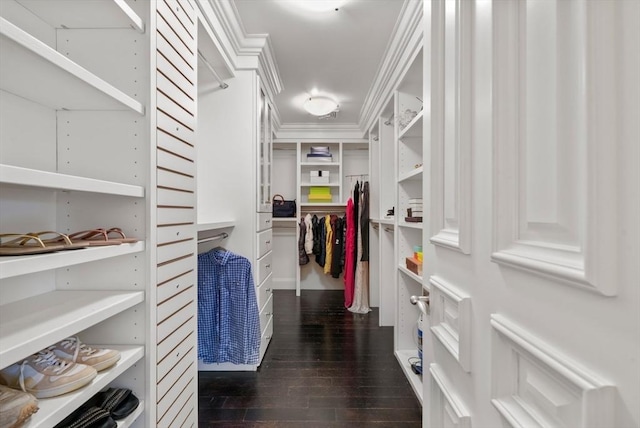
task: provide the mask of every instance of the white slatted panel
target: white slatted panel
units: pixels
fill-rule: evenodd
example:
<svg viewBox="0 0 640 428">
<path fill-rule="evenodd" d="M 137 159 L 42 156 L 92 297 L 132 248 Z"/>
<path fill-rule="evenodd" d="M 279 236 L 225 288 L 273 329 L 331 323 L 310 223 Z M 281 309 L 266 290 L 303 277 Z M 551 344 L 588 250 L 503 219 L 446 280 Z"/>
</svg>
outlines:
<svg viewBox="0 0 640 428">
<path fill-rule="evenodd" d="M 189 0 L 158 0 L 157 5 L 157 67 L 156 78 L 157 94 L 156 131 L 157 151 L 157 213 L 158 217 L 157 236 L 157 369 L 157 402 L 156 423 L 157 427 L 193 426 L 197 417 L 197 326 L 196 319 L 197 311 L 196 256 L 197 252 L 195 220 L 195 149 L 196 73 L 197 55 L 195 11 Z"/>
</svg>

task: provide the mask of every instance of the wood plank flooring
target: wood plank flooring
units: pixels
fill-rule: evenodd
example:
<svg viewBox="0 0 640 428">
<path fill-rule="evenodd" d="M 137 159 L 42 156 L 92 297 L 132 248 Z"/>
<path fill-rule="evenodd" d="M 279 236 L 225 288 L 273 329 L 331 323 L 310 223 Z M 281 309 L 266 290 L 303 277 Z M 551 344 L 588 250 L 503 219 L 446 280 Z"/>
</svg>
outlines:
<svg viewBox="0 0 640 428">
<path fill-rule="evenodd" d="M 393 354 L 393 327 L 378 327 L 377 307 L 367 315 L 353 314 L 343 308 L 343 291 L 304 290 L 299 298 L 293 290 L 275 290 L 274 295 L 274 335 L 261 366 L 257 372 L 199 372 L 199 427 L 273 427 L 296 428 L 384 427 L 395 428 L 421 427 L 422 409 Z"/>
</svg>

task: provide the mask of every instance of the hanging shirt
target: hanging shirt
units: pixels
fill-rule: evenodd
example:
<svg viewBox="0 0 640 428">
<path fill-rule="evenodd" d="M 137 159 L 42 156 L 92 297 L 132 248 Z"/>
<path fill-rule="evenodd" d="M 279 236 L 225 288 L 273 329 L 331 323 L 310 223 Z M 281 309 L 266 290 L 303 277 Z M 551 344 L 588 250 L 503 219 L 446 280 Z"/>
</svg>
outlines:
<svg viewBox="0 0 640 428">
<path fill-rule="evenodd" d="M 325 228 L 326 232 L 325 247 L 326 255 L 323 270 L 324 274 L 330 274 L 331 270 L 332 259 L 333 239 L 333 231 L 331 223 L 331 218 L 328 214 L 325 218 Z"/>
<path fill-rule="evenodd" d="M 305 219 L 304 217 L 304 222 L 306 226 L 306 232 L 304 246 L 306 254 L 313 254 L 314 242 L 313 225 L 312 218 L 310 214 L 306 214 Z"/>
<path fill-rule="evenodd" d="M 354 269 L 355 261 L 355 256 L 354 252 L 355 246 L 354 206 L 353 199 L 349 197 L 346 207 L 346 233 L 344 238 L 345 246 L 345 258 L 343 278 L 344 280 L 344 293 L 345 307 L 348 308 L 352 305 L 353 300 L 355 273 Z"/>
<path fill-rule="evenodd" d="M 259 356 L 261 337 L 259 314 L 250 261 L 244 257 L 222 249 L 215 249 L 198 255 L 198 357 L 205 363 L 217 363 L 230 362 L 236 364 L 257 364 Z"/>
</svg>

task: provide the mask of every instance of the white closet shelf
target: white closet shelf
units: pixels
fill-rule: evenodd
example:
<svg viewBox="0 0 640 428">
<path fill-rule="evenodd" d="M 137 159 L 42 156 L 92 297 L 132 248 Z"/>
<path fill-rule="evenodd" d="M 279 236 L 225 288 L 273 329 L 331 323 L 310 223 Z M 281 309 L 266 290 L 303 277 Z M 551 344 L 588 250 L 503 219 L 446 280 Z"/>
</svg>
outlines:
<svg viewBox="0 0 640 428">
<path fill-rule="evenodd" d="M 144 22 L 129 6 L 125 0 L 93 0 L 89 1 L 83 0 L 17 0 L 17 2 L 54 28 L 82 29 L 87 28 L 133 28 L 140 32 L 144 32 Z M 73 9 L 73 13 L 68 12 Z"/>
<path fill-rule="evenodd" d="M 395 355 L 398 361 L 414 391 L 421 405 L 423 404 L 423 386 L 421 377 L 412 371 L 410 361 L 418 360 L 418 352 L 416 348 L 415 350 L 396 350 Z"/>
<path fill-rule="evenodd" d="M 341 185 L 338 183 L 316 183 L 304 182 L 299 185 L 302 187 L 338 187 Z"/>
<path fill-rule="evenodd" d="M 202 223 L 198 222 L 197 229 L 198 232 L 205 231 L 220 229 L 226 228 L 235 227 L 236 221 L 234 220 L 225 220 L 221 221 L 204 222 Z"/>
<path fill-rule="evenodd" d="M 421 222 L 410 222 L 400 221 L 398 224 L 399 227 L 410 228 L 414 229 L 418 229 L 422 230 L 423 228 L 423 223 Z"/>
<path fill-rule="evenodd" d="M 109 385 L 109 383 L 115 379 L 140 360 L 144 355 L 144 348 L 141 346 L 103 345 L 111 349 L 119 350 L 121 353 L 121 358 L 116 365 L 107 370 L 98 373 L 98 376 L 88 385 L 76 391 L 59 396 L 45 399 L 39 399 L 38 404 L 39 408 L 38 412 L 31 417 L 28 424 L 29 428 L 41 427 L 44 428 L 52 427 L 61 421 L 79 407 L 91 397 Z M 134 413 L 125 419 L 127 421 L 134 421 L 141 413 L 144 409 L 144 402 L 140 399 L 140 404 Z"/>
<path fill-rule="evenodd" d="M 0 306 L 0 367 L 5 367 L 41 350 L 52 344 L 109 318 L 144 301 L 144 293 L 140 291 L 112 291 L 56 290 Z"/>
<path fill-rule="evenodd" d="M 141 198 L 145 195 L 144 187 L 100 180 L 70 175 L 0 164 L 0 184 L 7 184 L 33 187 L 46 188 L 68 191 L 78 191 L 136 197 Z"/>
<path fill-rule="evenodd" d="M 5 19 L 0 17 L 0 50 L 3 54 L 3 59 L 0 63 L 0 75 L 1 89 L 57 110 L 124 110 L 129 109 L 143 115 L 145 110 L 142 104 L 95 75 Z"/>
<path fill-rule="evenodd" d="M 318 203 L 299 203 L 300 207 L 308 208 L 329 207 L 344 207 L 347 205 L 344 203 L 324 203 L 320 202 Z"/>
<path fill-rule="evenodd" d="M 406 139 L 411 138 L 422 137 L 423 133 L 422 127 L 423 111 L 420 111 L 415 118 L 414 118 L 408 123 L 406 127 L 401 130 L 398 137 L 400 139 Z"/>
<path fill-rule="evenodd" d="M 307 166 L 311 166 L 315 167 L 320 166 L 327 166 L 327 167 L 331 166 L 335 167 L 340 165 L 340 163 L 338 162 L 302 162 L 301 161 L 300 166 L 304 167 Z"/>
<path fill-rule="evenodd" d="M 398 265 L 398 269 L 405 274 L 421 285 L 422 285 L 423 281 L 423 280 L 422 276 L 420 276 L 411 271 L 404 266 L 402 265 Z"/>
<path fill-rule="evenodd" d="M 399 179 L 398 177 L 398 182 L 401 183 L 405 181 L 416 180 L 422 180 L 423 170 L 423 166 L 414 169 L 410 171 L 400 174 Z"/>
<path fill-rule="evenodd" d="M 144 241 L 140 241 L 135 243 L 97 247 L 93 247 L 82 249 L 41 254 L 20 256 L 0 257 L 0 279 L 2 279 L 74 265 L 144 251 L 145 245 Z"/>
<path fill-rule="evenodd" d="M 395 220 L 393 219 L 387 219 L 381 218 L 383 219 L 378 219 L 378 222 L 381 224 L 393 226 L 395 226 Z"/>
</svg>

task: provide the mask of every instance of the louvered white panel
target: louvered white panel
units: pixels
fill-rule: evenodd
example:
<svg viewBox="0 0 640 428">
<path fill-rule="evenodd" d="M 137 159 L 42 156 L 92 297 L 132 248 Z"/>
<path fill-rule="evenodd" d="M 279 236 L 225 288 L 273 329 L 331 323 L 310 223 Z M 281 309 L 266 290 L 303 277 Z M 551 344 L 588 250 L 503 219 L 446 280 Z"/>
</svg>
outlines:
<svg viewBox="0 0 640 428">
<path fill-rule="evenodd" d="M 186 322 L 191 318 L 194 318 L 197 310 L 196 306 L 194 302 L 190 302 L 182 308 L 174 308 L 178 311 L 170 317 L 158 324 L 157 329 L 157 333 L 158 341 L 161 341 L 171 334 L 181 325 Z"/>
<path fill-rule="evenodd" d="M 193 208 L 157 208 L 157 222 L 159 226 L 173 224 L 182 224 L 187 223 L 192 221 L 195 213 Z"/>
<path fill-rule="evenodd" d="M 172 49 L 179 55 L 182 60 L 179 66 L 182 67 L 186 67 L 185 74 L 187 75 L 195 69 L 194 64 L 189 58 L 190 53 L 186 48 L 183 42 L 163 18 L 160 14 L 157 23 L 158 31 L 163 38 L 167 41 Z"/>
<path fill-rule="evenodd" d="M 157 252 L 157 260 L 159 264 L 173 260 L 181 257 L 190 255 L 194 255 L 196 251 L 196 241 L 194 237 L 189 237 L 187 241 L 179 242 L 161 246 L 158 247 Z"/>
<path fill-rule="evenodd" d="M 195 176 L 195 164 L 194 162 L 159 149 L 157 152 L 158 167 L 167 169 L 184 174 L 191 176 Z"/>
<path fill-rule="evenodd" d="M 158 428 L 169 427 L 173 426 L 174 421 L 182 408 L 189 401 L 194 399 L 195 391 L 195 378 L 186 374 L 184 376 L 180 377 L 173 387 L 158 403 L 158 417 L 160 418 L 157 423 Z"/>
<path fill-rule="evenodd" d="M 158 230 L 158 244 L 164 244 L 181 241 L 188 238 L 193 238 L 192 225 L 179 225 L 181 226 L 159 227 Z"/>
<path fill-rule="evenodd" d="M 166 355 L 164 359 L 156 365 L 157 380 L 162 380 L 167 374 L 173 368 L 177 361 L 179 361 L 186 355 L 191 352 L 195 352 L 195 345 L 193 339 L 194 332 L 190 332 L 187 336 L 181 337 L 179 332 L 175 332 L 174 335 L 181 339 L 176 347 L 172 349 L 170 353 Z M 196 360 L 196 355 L 193 355 L 193 359 Z"/>
<path fill-rule="evenodd" d="M 165 396 L 169 391 L 174 383 L 178 381 L 181 376 L 183 376 L 190 366 L 195 365 L 196 358 L 195 349 L 191 348 L 187 353 L 178 358 L 173 361 L 173 365 L 169 372 L 163 377 L 158 379 L 158 397 L 161 398 Z"/>
<path fill-rule="evenodd" d="M 195 57 L 196 51 L 194 44 L 194 37 L 188 32 L 184 26 L 169 7 L 165 1 L 158 1 L 158 7 L 159 21 L 163 20 L 168 22 L 172 33 L 177 39 L 180 42 L 174 45 L 174 46 L 181 54 L 187 58 Z M 195 67 L 193 61 L 191 64 Z"/>
<path fill-rule="evenodd" d="M 180 107 L 192 115 L 194 114 L 195 105 L 192 98 L 191 98 L 171 81 L 162 74 L 158 72 L 156 74 L 156 79 L 158 90 L 163 92 L 166 96 L 170 98 Z"/>
<path fill-rule="evenodd" d="M 187 287 L 194 286 L 196 282 L 195 271 L 191 270 L 180 275 L 170 280 L 165 282 L 157 287 L 157 299 L 158 303 L 161 303 L 187 288 Z"/>
<path fill-rule="evenodd" d="M 195 197 L 194 193 L 189 192 L 172 190 L 166 189 L 158 189 L 158 205 L 178 206 L 187 207 L 193 207 L 195 204 Z"/>
<path fill-rule="evenodd" d="M 163 364 L 166 359 L 170 357 L 173 350 L 185 341 L 191 341 L 195 344 L 197 339 L 196 334 L 196 319 L 194 318 L 182 325 L 169 336 L 159 343 L 157 347 L 157 360 L 159 364 Z"/>
<path fill-rule="evenodd" d="M 190 259 L 182 259 L 184 260 L 176 261 L 171 263 L 163 264 L 158 266 L 157 275 L 158 284 L 161 284 L 186 272 L 191 271 L 195 269 L 195 261 Z"/>
<path fill-rule="evenodd" d="M 182 189 L 190 189 L 194 188 L 194 178 L 168 171 L 159 169 L 157 173 L 157 185 L 161 187 L 168 187 Z"/>
<path fill-rule="evenodd" d="M 157 45 L 158 57 L 170 63 L 176 70 L 180 70 L 180 74 L 189 82 L 193 85 L 195 84 L 195 75 L 189 67 L 186 62 L 171 45 L 170 42 L 160 35 L 157 39 Z"/>
<path fill-rule="evenodd" d="M 193 82 L 186 78 L 182 72 L 175 67 L 171 61 L 162 55 L 158 55 L 156 67 L 158 71 L 164 75 L 168 79 L 175 83 L 183 91 L 193 99 L 195 99 L 197 91 Z"/>
<path fill-rule="evenodd" d="M 195 129 L 196 123 L 195 117 L 191 114 L 183 109 L 177 104 L 165 95 L 158 91 L 157 96 L 157 102 L 158 108 L 192 130 Z"/>
<path fill-rule="evenodd" d="M 194 301 L 196 297 L 196 291 L 195 286 L 186 287 L 186 288 L 169 299 L 161 303 L 157 307 L 157 321 L 161 323 L 190 303 Z"/>
<path fill-rule="evenodd" d="M 186 32 L 188 32 L 192 39 L 194 35 L 193 30 L 191 27 L 193 24 L 196 17 L 194 11 L 187 2 L 180 1 L 176 0 L 164 0 L 169 9 L 174 13 L 175 17 L 179 20 L 181 25 L 184 27 Z"/>
<path fill-rule="evenodd" d="M 157 127 L 165 132 L 158 134 L 159 139 L 157 143 L 158 146 L 187 158 L 191 159 L 195 159 L 195 149 L 192 147 L 195 140 L 195 135 L 193 131 L 162 112 L 158 112 L 157 119 Z"/>
</svg>

